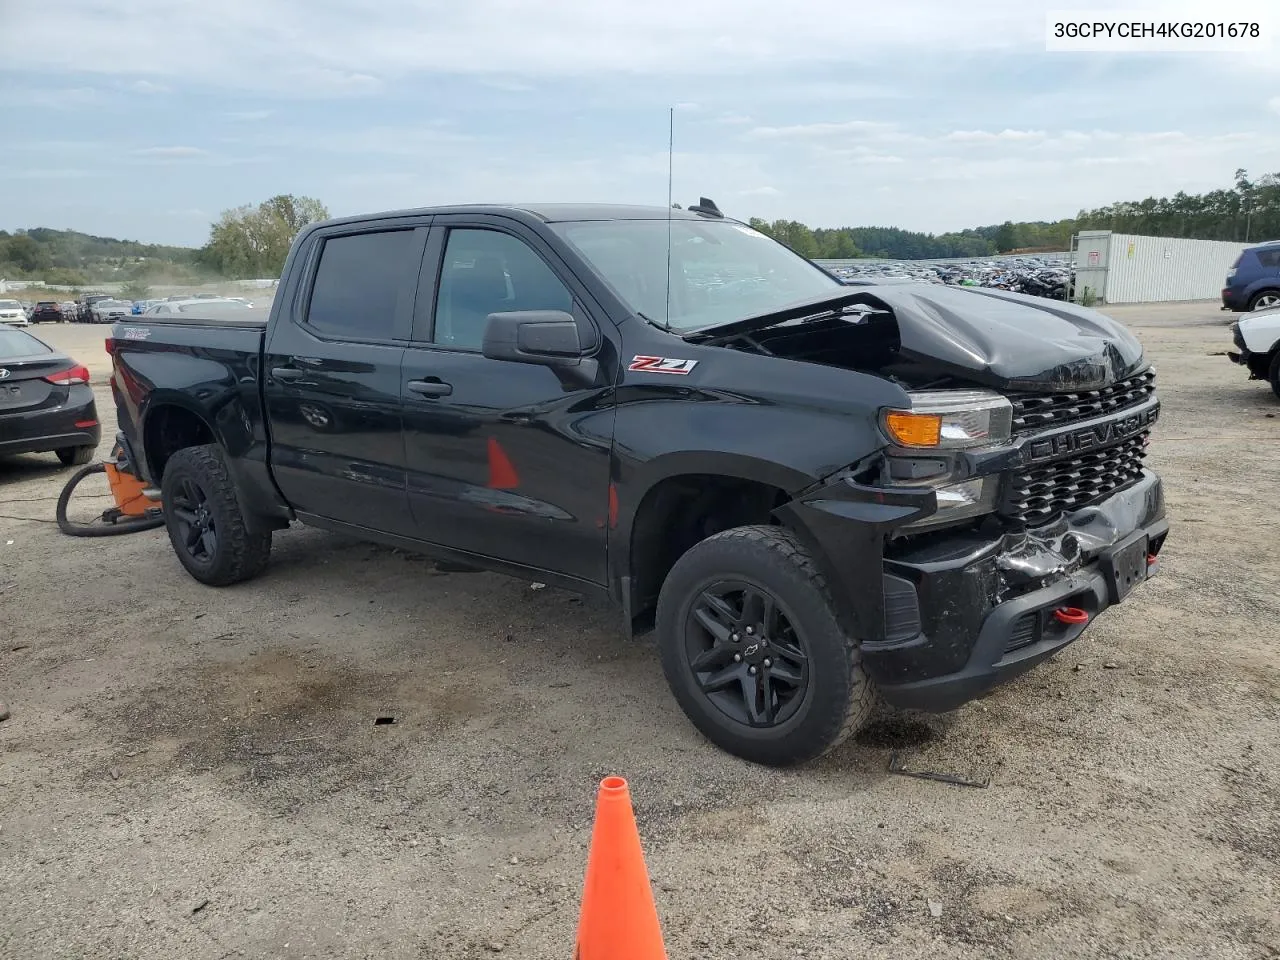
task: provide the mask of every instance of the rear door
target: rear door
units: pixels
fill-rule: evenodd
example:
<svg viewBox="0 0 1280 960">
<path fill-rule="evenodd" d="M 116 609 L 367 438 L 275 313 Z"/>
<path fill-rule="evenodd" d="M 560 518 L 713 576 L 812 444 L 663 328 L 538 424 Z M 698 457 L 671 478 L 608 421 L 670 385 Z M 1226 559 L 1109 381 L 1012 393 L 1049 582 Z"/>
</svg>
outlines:
<svg viewBox="0 0 1280 960">
<path fill-rule="evenodd" d="M 530 230 L 499 217 L 437 216 L 424 263 L 412 342 L 405 353 L 402 382 L 410 504 L 419 539 L 596 583 L 605 583 L 613 409 L 611 386 L 616 376 L 616 352 L 604 348 L 595 385 L 580 383 L 545 366 L 492 360 L 480 354 L 485 318 L 494 311 L 563 310 L 575 315 L 583 342 L 606 346 L 602 324 L 607 322 L 569 270 Z"/>
<path fill-rule="evenodd" d="M 53 351 L 47 344 L 19 329 L 0 325 L 0 443 L 25 437 L 25 429 L 31 418 L 56 409 L 67 402 L 68 386 L 55 384 L 43 378 L 75 366 L 66 357 Z"/>
<path fill-rule="evenodd" d="M 297 511 L 378 531 L 411 535 L 412 527 L 407 498 L 401 408 L 401 363 L 411 326 L 413 305 L 429 219 L 402 218 L 355 225 L 336 225 L 312 236 L 310 249 L 296 260 L 304 275 L 289 301 L 283 302 L 270 329 L 264 352 L 264 386 L 274 475 L 285 498 Z"/>
</svg>

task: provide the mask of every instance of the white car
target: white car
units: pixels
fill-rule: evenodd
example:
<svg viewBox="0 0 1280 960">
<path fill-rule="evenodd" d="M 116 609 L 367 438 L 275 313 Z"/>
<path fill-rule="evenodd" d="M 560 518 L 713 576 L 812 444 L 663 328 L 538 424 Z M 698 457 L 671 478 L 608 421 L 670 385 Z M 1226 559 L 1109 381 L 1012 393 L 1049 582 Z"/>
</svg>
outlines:
<svg viewBox="0 0 1280 960">
<path fill-rule="evenodd" d="M 105 299 L 95 302 L 91 307 L 91 315 L 93 323 L 112 323 L 120 319 L 126 319 L 131 315 L 132 307 L 131 302 L 112 299 Z"/>
<path fill-rule="evenodd" d="M 202 297 L 182 300 L 163 301 L 144 311 L 144 316 L 154 316 L 192 314 L 206 314 L 212 316 L 222 313 L 235 312 L 252 308 L 253 304 L 240 298 Z"/>
<path fill-rule="evenodd" d="M 25 327 L 30 325 L 30 321 L 22 303 L 16 300 L 0 300 L 0 324 Z"/>
<path fill-rule="evenodd" d="M 1250 379 L 1268 380 L 1276 396 L 1280 398 L 1280 307 L 1272 307 L 1246 314 L 1231 325 L 1233 340 L 1237 350 L 1227 353 L 1231 360 L 1246 367 L 1250 373 Z"/>
</svg>

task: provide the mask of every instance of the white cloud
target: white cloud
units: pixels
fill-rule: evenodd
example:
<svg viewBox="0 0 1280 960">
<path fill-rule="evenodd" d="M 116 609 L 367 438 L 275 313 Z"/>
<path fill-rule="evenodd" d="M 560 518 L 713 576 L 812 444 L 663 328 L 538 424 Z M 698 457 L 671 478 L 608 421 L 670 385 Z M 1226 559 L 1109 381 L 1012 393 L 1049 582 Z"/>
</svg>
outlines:
<svg viewBox="0 0 1280 960">
<path fill-rule="evenodd" d="M 100 176 L 101 172 L 90 170 L 71 168 L 38 168 L 21 170 L 0 170 L 0 180 L 8 179 L 23 180 L 76 180 Z"/>
<path fill-rule="evenodd" d="M 839 139 L 867 138 L 884 139 L 896 133 L 897 129 L 895 124 L 862 120 L 851 120 L 840 122 L 820 122 L 776 127 L 760 126 L 752 128 L 747 134 L 749 138 L 762 140 Z"/>
<path fill-rule="evenodd" d="M 12 48 L 39 50 L 46 66 L 128 76 L 183 78 L 226 86 L 264 87 L 307 96 L 319 89 L 356 91 L 377 88 L 385 77 L 429 73 L 496 74 L 524 80 L 531 76 L 668 75 L 728 75 L 759 68 L 848 62 L 870 43 L 879 50 L 905 49 L 917 56 L 931 50 L 988 49 L 1043 43 L 1043 13 L 989 0 L 961 5 L 941 0 L 916 0 L 908 15 L 892 6 L 860 8 L 855 15 L 838 0 L 814 0 L 799 15 L 771 0 L 652 0 L 641 5 L 568 0 L 550 4 L 512 3 L 508 0 L 476 0 L 464 5 L 421 4 L 418 0 L 388 0 L 372 6 L 359 0 L 335 0 L 307 5 L 304 30 L 298 27 L 299 6 L 289 0 L 225 0 L 217 4 L 175 3 L 170 0 L 132 0 L 127 5 L 85 0 L 48 0 L 37 5 L 9 5 L 5 34 Z M 101 50 L 145 50 L 144 56 L 102 57 Z M 378 76 L 351 71 L 350 64 L 377 64 Z"/>
<path fill-rule="evenodd" d="M 172 90 L 168 85 L 159 83 L 144 79 L 139 79 L 128 84 L 128 88 L 134 92 L 151 95 L 168 93 Z"/>
<path fill-rule="evenodd" d="M 131 151 L 134 156 L 156 158 L 162 158 L 183 159 L 203 156 L 207 155 L 208 151 L 192 146 L 157 146 L 155 147 L 141 148 Z"/>
<path fill-rule="evenodd" d="M 500 91 L 514 93 L 529 93 L 537 89 L 531 84 L 516 80 L 497 78 L 484 78 L 480 81 L 483 86 Z"/>
<path fill-rule="evenodd" d="M 0 102 L 13 106 L 32 107 L 63 111 L 81 109 L 98 105 L 104 102 L 105 98 L 101 91 L 92 87 L 50 88 L 32 88 L 7 87 L 0 83 Z"/>
<path fill-rule="evenodd" d="M 945 136 L 945 140 L 960 142 L 977 143 L 988 143 L 1006 141 L 1033 141 L 1042 140 L 1047 136 L 1044 130 L 1022 130 L 1006 129 L 999 132 L 993 132 L 977 130 L 955 131 Z"/>
</svg>

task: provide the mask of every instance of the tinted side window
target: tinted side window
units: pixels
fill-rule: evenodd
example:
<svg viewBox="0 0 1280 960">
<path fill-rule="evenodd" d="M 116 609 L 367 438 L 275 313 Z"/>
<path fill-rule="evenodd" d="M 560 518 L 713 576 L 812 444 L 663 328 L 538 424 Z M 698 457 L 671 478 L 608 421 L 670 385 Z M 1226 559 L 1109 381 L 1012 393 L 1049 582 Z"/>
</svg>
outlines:
<svg viewBox="0 0 1280 960">
<path fill-rule="evenodd" d="M 396 307 L 408 270 L 412 269 L 410 255 L 414 248 L 414 234 L 411 229 L 326 238 L 324 242 L 307 312 L 307 323 L 323 333 L 356 339 L 389 339 L 394 336 Z"/>
<path fill-rule="evenodd" d="M 1280 248 L 1256 251 L 1256 256 L 1261 265 L 1266 268 L 1275 268 L 1280 267 Z"/>
<path fill-rule="evenodd" d="M 490 313 L 532 310 L 551 310 L 572 311 L 572 295 L 541 258 L 524 242 L 507 234 L 483 229 L 454 229 L 448 235 L 436 305 L 434 341 L 442 345 L 479 350 L 482 343 L 486 318 Z"/>
</svg>

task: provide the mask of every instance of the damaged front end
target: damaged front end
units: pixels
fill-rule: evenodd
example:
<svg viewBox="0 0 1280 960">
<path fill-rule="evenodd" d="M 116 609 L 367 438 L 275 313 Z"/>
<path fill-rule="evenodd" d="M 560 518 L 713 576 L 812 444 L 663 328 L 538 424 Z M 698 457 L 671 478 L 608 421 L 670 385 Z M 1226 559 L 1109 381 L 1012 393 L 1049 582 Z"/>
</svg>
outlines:
<svg viewBox="0 0 1280 960">
<path fill-rule="evenodd" d="M 778 512 L 822 555 L 837 604 L 862 644 L 863 662 L 887 701 L 899 707 L 950 710 L 1043 660 L 1080 636 L 1091 620 L 1153 572 L 1168 531 L 1160 479 L 1143 465 L 1151 429 L 1159 414 L 1153 370 L 1124 356 L 1128 350 L 1103 349 L 1094 354 L 1115 360 L 1101 365 L 1063 359 L 1057 371 L 1018 382 L 1003 369 L 1003 387 L 911 390 L 911 409 L 882 411 L 885 449 L 800 495 Z"/>
</svg>

